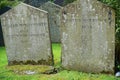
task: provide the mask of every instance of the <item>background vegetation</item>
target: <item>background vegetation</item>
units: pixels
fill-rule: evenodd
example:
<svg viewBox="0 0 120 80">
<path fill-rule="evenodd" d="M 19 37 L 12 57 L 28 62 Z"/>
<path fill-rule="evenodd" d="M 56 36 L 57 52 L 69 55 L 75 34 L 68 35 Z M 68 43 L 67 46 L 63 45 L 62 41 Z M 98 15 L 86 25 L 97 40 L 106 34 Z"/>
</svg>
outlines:
<svg viewBox="0 0 120 80">
<path fill-rule="evenodd" d="M 6 6 L 11 7 L 15 6 L 19 1 L 17 0 L 9 1 L 11 0 L 0 0 L 0 9 Z"/>
</svg>

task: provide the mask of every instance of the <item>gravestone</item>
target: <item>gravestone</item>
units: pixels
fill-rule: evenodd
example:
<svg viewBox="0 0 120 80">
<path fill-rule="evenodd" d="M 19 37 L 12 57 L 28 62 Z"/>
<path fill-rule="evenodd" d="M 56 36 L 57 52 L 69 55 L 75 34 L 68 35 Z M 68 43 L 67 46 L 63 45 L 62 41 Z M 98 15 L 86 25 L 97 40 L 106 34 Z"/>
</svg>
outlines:
<svg viewBox="0 0 120 80">
<path fill-rule="evenodd" d="M 42 9 L 48 12 L 49 16 L 50 32 L 51 38 L 52 43 L 53 42 L 60 42 L 60 32 L 61 18 L 60 20 L 61 16 L 61 13 L 62 7 L 53 3 L 49 1 L 47 2 L 41 6 L 39 7 Z"/>
<path fill-rule="evenodd" d="M 50 0 L 25 0 L 24 3 L 31 5 L 35 7 L 40 7 L 40 6 Z"/>
<path fill-rule="evenodd" d="M 1 21 L 0 22 L 0 46 L 4 46 L 4 42 L 2 29 L 1 22 Z M 0 15 L 1 15 L 12 8 L 6 6 L 0 9 Z"/>
<path fill-rule="evenodd" d="M 96 0 L 78 0 L 64 7 L 64 8 L 62 12 L 62 24 L 61 29 L 62 41 L 62 66 L 66 69 L 70 70 L 74 70 L 86 72 L 95 73 L 109 73 L 113 74 L 115 65 L 114 63 L 115 59 L 114 60 L 115 54 L 115 14 L 114 10 L 107 6 L 103 4 Z"/>
<path fill-rule="evenodd" d="M 7 54 L 8 59 L 8 63 L 9 65 L 18 64 L 38 64 L 47 65 L 51 65 L 53 64 L 53 60 L 51 47 L 51 43 L 49 35 L 48 17 L 48 13 L 45 11 L 28 5 L 23 3 L 21 3 L 1 16 L 1 20 L 3 32 L 5 43 Z"/>
</svg>

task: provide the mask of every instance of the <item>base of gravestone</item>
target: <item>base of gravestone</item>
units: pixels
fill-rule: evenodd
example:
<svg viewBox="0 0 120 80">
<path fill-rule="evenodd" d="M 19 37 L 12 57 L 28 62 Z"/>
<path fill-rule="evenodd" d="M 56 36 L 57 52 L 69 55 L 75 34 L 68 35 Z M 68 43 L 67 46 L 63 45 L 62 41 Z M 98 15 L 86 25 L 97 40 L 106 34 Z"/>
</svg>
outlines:
<svg viewBox="0 0 120 80">
<path fill-rule="evenodd" d="M 67 68 L 63 66 L 62 67 L 63 70 L 74 71 L 82 72 L 86 73 L 97 74 L 106 74 L 115 75 L 116 72 L 112 73 L 114 72 L 106 71 L 96 72 L 90 71 L 92 72 L 87 71 L 79 70 L 71 68 Z"/>
<path fill-rule="evenodd" d="M 34 65 L 52 65 L 50 66 L 54 65 L 53 61 L 49 59 L 48 61 L 44 60 L 38 60 L 37 62 L 32 60 L 22 61 L 15 61 L 17 60 L 12 61 L 8 61 L 8 65 L 10 66 L 11 65 L 20 65 L 25 64 L 25 65 L 29 64 Z"/>
<path fill-rule="evenodd" d="M 47 65 L 33 65 L 35 66 L 31 65 L 14 65 L 10 66 L 6 66 L 6 68 L 12 71 L 16 74 L 20 74 L 21 75 L 26 74 L 27 75 L 38 74 L 42 73 L 40 74 L 53 74 L 57 73 L 57 72 L 56 68 L 52 66 L 47 66 L 49 65 L 45 66 Z"/>
</svg>

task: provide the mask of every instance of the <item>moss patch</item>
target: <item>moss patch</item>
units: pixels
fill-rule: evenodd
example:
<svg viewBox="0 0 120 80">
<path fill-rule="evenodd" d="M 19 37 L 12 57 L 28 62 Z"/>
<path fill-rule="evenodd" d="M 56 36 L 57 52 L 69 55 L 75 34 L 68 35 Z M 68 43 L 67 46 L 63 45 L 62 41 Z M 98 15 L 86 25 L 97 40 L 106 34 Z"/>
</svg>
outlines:
<svg viewBox="0 0 120 80">
<path fill-rule="evenodd" d="M 10 61 L 9 60 L 8 65 L 19 65 L 23 64 L 28 65 L 26 64 L 37 65 L 54 65 L 54 63 L 53 59 L 49 57 L 49 59 L 47 61 L 42 59 L 37 61 L 38 62 L 31 60 L 23 61 L 19 61 L 13 60 L 15 61 Z"/>
<path fill-rule="evenodd" d="M 11 71 L 12 71 L 17 74 L 25 74 L 26 71 L 29 71 L 37 73 L 37 74 L 44 73 L 46 72 L 54 69 L 55 68 L 51 66 L 41 65 L 15 65 L 13 66 L 7 66 L 6 68 Z"/>
</svg>

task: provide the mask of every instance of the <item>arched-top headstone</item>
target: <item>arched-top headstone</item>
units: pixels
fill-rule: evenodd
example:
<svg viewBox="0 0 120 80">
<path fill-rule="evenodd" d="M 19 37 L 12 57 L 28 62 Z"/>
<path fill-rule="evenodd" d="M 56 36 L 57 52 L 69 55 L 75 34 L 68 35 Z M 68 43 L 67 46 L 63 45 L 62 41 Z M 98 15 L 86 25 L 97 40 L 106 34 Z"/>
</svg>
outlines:
<svg viewBox="0 0 120 80">
<path fill-rule="evenodd" d="M 1 22 L 0 20 L 0 46 L 4 46 L 4 42 L 2 29 Z M 10 7 L 6 6 L 0 9 L 0 15 L 1 15 L 7 11 L 11 9 Z"/>
<path fill-rule="evenodd" d="M 45 11 L 28 5 L 23 3 L 21 3 L 1 16 L 1 20 L 4 37 L 7 54 L 8 59 L 8 63 L 9 65 L 16 64 L 36 64 L 51 65 L 53 64 L 53 60 L 51 47 L 51 43 L 49 35 L 48 20 L 48 13 Z"/>
<path fill-rule="evenodd" d="M 114 73 L 114 71 L 115 63 L 114 65 L 115 59 L 114 60 L 115 52 L 115 14 L 114 10 L 110 8 L 96 0 L 78 0 L 74 2 L 65 6 L 62 12 L 62 26 L 61 30 L 62 34 L 62 66 L 67 69 L 77 70 L 79 71 L 95 73 Z"/>
<path fill-rule="evenodd" d="M 51 39 L 52 42 L 60 42 L 60 33 L 61 19 L 61 15 L 62 7 L 49 1 L 44 4 L 40 6 L 40 8 L 48 12 L 49 18 L 50 31 Z"/>
</svg>

